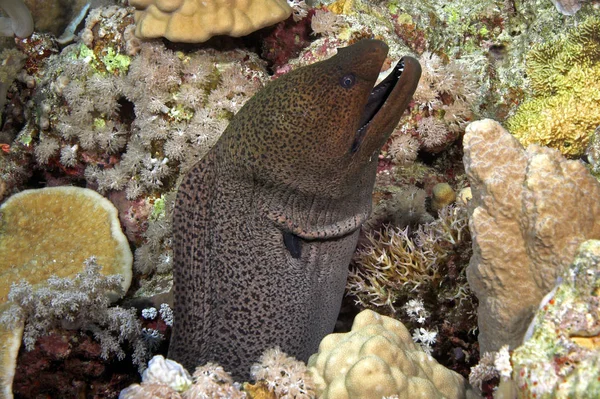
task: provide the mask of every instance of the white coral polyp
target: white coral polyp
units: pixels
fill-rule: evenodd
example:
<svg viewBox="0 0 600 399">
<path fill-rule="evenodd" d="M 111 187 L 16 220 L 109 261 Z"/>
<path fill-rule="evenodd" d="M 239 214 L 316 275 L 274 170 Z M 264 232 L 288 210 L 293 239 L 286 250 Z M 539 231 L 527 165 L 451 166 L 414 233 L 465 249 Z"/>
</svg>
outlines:
<svg viewBox="0 0 600 399">
<path fill-rule="evenodd" d="M 147 369 L 143 372 L 142 379 L 143 382 L 149 384 L 159 384 L 166 385 L 179 392 L 182 392 L 188 389 L 192 384 L 192 379 L 190 375 L 181 364 L 169 359 L 165 359 L 162 355 L 156 355 L 149 361 Z"/>
</svg>

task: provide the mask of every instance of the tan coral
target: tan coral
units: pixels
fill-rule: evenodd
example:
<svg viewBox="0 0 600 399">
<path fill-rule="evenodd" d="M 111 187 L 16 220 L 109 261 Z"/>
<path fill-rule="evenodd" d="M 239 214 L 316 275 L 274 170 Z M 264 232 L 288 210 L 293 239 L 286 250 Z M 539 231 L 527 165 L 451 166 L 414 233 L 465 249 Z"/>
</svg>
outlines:
<svg viewBox="0 0 600 399">
<path fill-rule="evenodd" d="M 464 157 L 465 169 L 471 185 L 473 196 L 470 209 L 470 228 L 472 233 L 474 253 L 467 272 L 469 284 L 479 299 L 479 341 L 482 353 L 499 350 L 505 343 L 513 348 L 519 345 L 530 321 L 542 298 L 554 287 L 556 279 L 571 262 L 578 247 L 585 240 L 600 237 L 600 186 L 580 161 L 568 161 L 556 150 L 531 144 L 525 151 L 518 141 L 495 121 L 485 120 L 469 124 L 464 137 Z"/>
<path fill-rule="evenodd" d="M 414 343 L 409 332 L 402 323 L 392 318 L 380 315 L 370 310 L 365 310 L 355 317 L 351 332 L 347 333 L 330 334 L 321 341 L 319 352 L 310 358 L 308 364 L 316 384 L 320 399 L 342 399 L 377 398 L 396 395 L 399 399 L 406 398 L 464 398 L 473 396 L 466 383 L 460 375 L 444 367 Z"/>
<path fill-rule="evenodd" d="M 119 274 L 123 276 L 122 285 L 125 293 L 131 284 L 132 272 L 132 255 L 127 240 L 120 227 L 117 210 L 108 200 L 92 190 L 75 187 L 54 187 L 34 190 L 27 190 L 12 196 L 0 207 L 0 277 L 0 312 L 2 312 L 12 283 L 24 279 L 34 285 L 44 282 L 52 275 L 63 277 L 73 276 L 82 270 L 85 259 L 94 255 L 103 266 L 102 274 Z M 22 327 L 11 331 L 0 326 L 0 399 L 9 399 L 13 397 L 11 388 L 17 356 L 23 331 Z"/>
<path fill-rule="evenodd" d="M 141 38 L 153 38 L 164 37 L 174 42 L 198 43 L 206 41 L 213 36 L 220 35 L 227 35 L 235 37 L 243 36 L 286 19 L 291 15 L 292 10 L 285 0 L 131 0 L 130 4 L 138 9 L 135 13 L 136 28 L 135 35 Z"/>
<path fill-rule="evenodd" d="M 12 196 L 0 207 L 0 254 L 0 303 L 5 302 L 12 282 L 26 279 L 33 285 L 47 280 L 51 276 L 68 277 L 80 272 L 86 259 L 94 255 L 102 267 L 102 274 L 120 274 L 123 278 L 123 288 L 125 293 L 130 285 L 132 274 L 132 254 L 126 238 L 121 229 L 116 208 L 104 197 L 92 190 L 75 187 L 53 187 L 35 190 L 27 190 Z"/>
<path fill-rule="evenodd" d="M 18 328 L 10 329 L 0 325 L 0 399 L 13 399 L 12 384 L 15 374 L 17 357 L 23 332 L 23 325 L 20 325 Z M 4 309 L 5 305 L 0 305 L 0 314 Z"/>
</svg>

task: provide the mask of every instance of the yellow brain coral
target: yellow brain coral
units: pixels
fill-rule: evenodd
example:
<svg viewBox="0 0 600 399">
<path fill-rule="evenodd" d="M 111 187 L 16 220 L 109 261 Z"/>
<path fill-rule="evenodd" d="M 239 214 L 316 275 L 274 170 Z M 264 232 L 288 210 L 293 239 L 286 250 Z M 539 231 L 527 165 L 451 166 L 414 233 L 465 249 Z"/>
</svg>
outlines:
<svg viewBox="0 0 600 399">
<path fill-rule="evenodd" d="M 206 41 L 213 36 L 220 35 L 227 35 L 235 37 L 243 36 L 286 19 L 291 15 L 292 10 L 285 0 L 131 0 L 130 4 L 138 9 L 135 13 L 136 28 L 135 35 L 141 38 L 153 38 L 164 37 L 174 42 L 200 43 Z"/>
<path fill-rule="evenodd" d="M 321 342 L 318 353 L 310 357 L 308 365 L 317 387 L 320 399 L 371 399 L 395 395 L 399 398 L 448 398 L 446 399 L 472 397 L 472 392 L 467 389 L 467 384 L 459 374 L 445 368 L 413 342 L 411 335 L 402 323 L 392 318 L 380 315 L 370 310 L 365 310 L 355 317 L 351 332 L 327 335 Z"/>
</svg>

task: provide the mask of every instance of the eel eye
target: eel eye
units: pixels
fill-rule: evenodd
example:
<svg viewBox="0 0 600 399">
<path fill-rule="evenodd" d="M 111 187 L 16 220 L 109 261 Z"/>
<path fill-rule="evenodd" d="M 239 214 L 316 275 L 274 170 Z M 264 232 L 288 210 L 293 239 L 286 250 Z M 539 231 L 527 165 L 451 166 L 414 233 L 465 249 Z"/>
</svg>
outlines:
<svg viewBox="0 0 600 399">
<path fill-rule="evenodd" d="M 283 240 L 286 247 L 292 257 L 296 259 L 300 258 L 301 254 L 302 241 L 298 236 L 292 233 L 288 232 L 283 232 Z"/>
<path fill-rule="evenodd" d="M 356 78 L 354 74 L 350 73 L 345 75 L 340 79 L 340 85 L 344 88 L 348 89 L 352 87 L 356 82 Z"/>
</svg>

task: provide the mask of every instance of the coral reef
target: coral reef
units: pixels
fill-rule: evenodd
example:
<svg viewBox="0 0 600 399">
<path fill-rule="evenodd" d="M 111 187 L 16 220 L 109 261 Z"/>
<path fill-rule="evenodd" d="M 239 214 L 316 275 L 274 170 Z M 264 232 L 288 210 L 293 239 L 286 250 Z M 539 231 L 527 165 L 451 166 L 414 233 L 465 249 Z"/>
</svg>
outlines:
<svg viewBox="0 0 600 399">
<path fill-rule="evenodd" d="M 468 184 L 462 167 L 460 142 L 467 123 L 486 116 L 504 122 L 524 142 L 555 146 L 570 158 L 584 155 L 591 173 L 600 177 L 600 138 L 598 107 L 600 48 L 597 0 L 465 0 L 461 1 L 377 0 L 275 1 L 279 14 L 261 25 L 278 24 L 242 39 L 215 38 L 201 47 L 135 37 L 134 12 L 138 30 L 175 41 L 191 36 L 235 35 L 243 25 L 248 33 L 260 28 L 247 20 L 219 19 L 226 24 L 188 28 L 181 21 L 183 6 L 198 5 L 199 1 L 130 1 L 137 8 L 91 4 L 84 28 L 76 26 L 85 13 L 83 0 L 24 0 L 32 12 L 36 31 L 27 39 L 0 37 L 0 92 L 0 201 L 26 188 L 67 184 L 92 188 L 113 202 L 134 255 L 132 291 L 121 305 L 157 308 L 169 300 L 172 278 L 171 219 L 174 193 L 182 174 L 211 148 L 233 115 L 264 83 L 296 68 L 330 57 L 340 48 L 364 38 L 382 39 L 391 47 L 384 69 L 389 69 L 401 55 L 411 54 L 420 60 L 424 74 L 403 123 L 398 126 L 379 157 L 372 215 L 364 227 L 349 286 L 349 297 L 337 327 L 346 328 L 357 310 L 351 300 L 402 319 L 415 340 L 443 364 L 462 374 L 477 361 L 477 344 L 472 333 L 476 300 L 467 290 L 465 264 L 471 253 L 463 206 L 470 201 L 478 251 L 468 274 L 483 303 L 480 312 L 482 350 L 501 350 L 484 355 L 474 381 L 488 395 L 498 379 L 506 379 L 507 352 L 499 341 L 513 340 L 516 347 L 543 295 L 551 290 L 581 241 L 596 236 L 597 192 L 579 168 L 538 147 L 526 153 L 512 141 L 482 140 L 482 162 L 489 162 L 489 169 L 473 187 L 475 200 L 459 199 L 453 213 L 442 207 L 452 198 L 440 195 L 438 183 L 447 183 L 457 193 Z M 91 334 L 59 329 L 39 338 L 32 352 L 21 351 L 14 391 L 25 398 L 43 394 L 43 387 L 63 385 L 64 390 L 44 394 L 67 398 L 75 391 L 108 397 L 136 378 L 129 347 L 121 346 L 127 358 L 111 365 L 101 357 L 101 345 Z M 277 383 L 260 380 L 242 389 L 215 366 L 209 366 L 197 377 L 218 392 L 257 398 L 276 398 Z M 148 349 L 166 349 L 173 317 L 161 310 L 161 318 L 146 310 L 139 333 Z M 9 397 L 21 331 L 3 329 L 0 344 L 2 392 Z M 591 375 L 598 367 L 561 354 L 548 361 L 573 382 L 578 368 Z M 223 0 L 213 0 L 188 19 L 213 17 L 218 10 L 237 16 L 237 7 L 222 8 Z M 524 378 L 554 391 L 553 376 L 526 365 Z M 147 396 L 180 398 L 184 394 L 160 384 L 144 384 Z M 461 243 L 446 240 L 456 235 L 448 218 L 460 216 Z M 554 164 L 531 182 L 524 170 Z M 60 221 L 53 221 L 46 229 L 48 237 L 61 233 Z M 392 263 L 399 257 L 416 260 L 408 270 Z M 71 276 L 83 267 L 79 257 L 66 270 Z M 64 38 L 55 39 L 72 18 L 73 22 Z M 499 270 L 479 275 L 488 264 Z M 501 386 L 504 392 L 517 388 L 517 383 Z M 595 343 L 595 332 L 582 341 Z M 489 336 L 502 335 L 492 346 Z M 499 153 L 511 155 L 501 164 Z M 170 36 L 168 23 L 179 31 Z M 293 373 L 276 374 L 273 380 Z M 509 293 L 519 290 L 518 300 Z M 532 393 L 520 388 L 520 396 Z M 237 5 L 260 3 L 237 1 Z"/>
<path fill-rule="evenodd" d="M 472 189 L 469 226 L 473 237 L 473 254 L 467 272 L 469 284 L 479 299 L 478 322 L 480 330 L 479 340 L 482 353 L 499 350 L 506 343 L 513 349 L 519 345 L 540 301 L 554 286 L 556 279 L 571 262 L 579 244 L 588 239 L 600 238 L 600 225 L 596 222 L 600 215 L 600 185 L 581 162 L 566 160 L 557 150 L 531 145 L 525 151 L 515 138 L 493 120 L 483 120 L 470 124 L 464 137 L 465 167 Z"/>
<path fill-rule="evenodd" d="M 598 333 L 600 329 L 600 320 L 597 310 L 600 304 L 600 296 L 598 290 L 600 286 L 600 241 L 587 241 L 581 245 L 573 263 L 562 277 L 562 281 L 542 302 L 523 344 L 512 353 L 511 360 L 514 368 L 513 377 L 520 392 L 520 397 L 528 397 L 534 395 L 539 398 L 562 397 L 576 398 L 585 397 L 596 397 L 600 395 L 599 371 L 600 359 L 598 349 Z"/>
<path fill-rule="evenodd" d="M 138 9 L 135 14 L 136 24 L 136 35 L 141 38 L 153 38 L 164 37 L 174 42 L 198 43 L 203 42 L 216 35 L 227 35 L 237 37 L 246 35 L 264 27 L 272 25 L 289 17 L 293 11 L 285 0 L 253 0 L 249 1 L 241 0 L 230 1 L 216 0 L 205 1 L 195 0 L 180 0 L 165 2 L 150 0 L 133 0 L 129 3 Z"/>
<path fill-rule="evenodd" d="M 319 397 L 323 399 L 332 399 L 378 397 L 396 395 L 400 398 L 418 397 L 437 398 L 460 398 L 471 397 L 472 393 L 462 376 L 441 366 L 414 343 L 408 330 L 398 321 L 366 309 L 356 316 L 351 332 L 327 335 L 321 343 L 318 353 L 312 356 L 308 363 L 315 380 Z"/>
<path fill-rule="evenodd" d="M 600 18 L 590 17 L 563 38 L 535 46 L 527 55 L 527 73 L 530 80 L 533 96 L 522 104 L 515 115 L 506 121 L 508 129 L 525 146 L 532 143 L 559 149 L 564 155 L 573 158 L 583 155 L 588 143 L 589 136 L 600 123 L 600 110 L 597 105 L 600 100 L 600 43 Z"/>
<path fill-rule="evenodd" d="M 40 73 L 35 105 L 41 110 L 35 124 L 30 125 L 20 133 L 21 138 L 30 137 L 38 165 L 49 171 L 65 173 L 72 179 L 85 179 L 89 185 L 101 192 L 126 190 L 127 199 L 134 200 L 142 195 L 174 188 L 180 170 L 188 167 L 207 151 L 227 125 L 227 121 L 261 85 L 265 77 L 264 64 L 256 56 L 240 50 L 219 53 L 213 50 L 200 50 L 186 54 L 174 52 L 155 42 L 137 44 L 131 37 L 132 17 L 128 9 L 109 7 L 93 10 L 87 19 L 82 42 L 67 47 L 58 55 L 49 59 L 47 68 Z M 133 59 L 129 53 L 139 53 Z"/>
<path fill-rule="evenodd" d="M 600 321 L 598 310 L 600 303 L 600 241 L 590 240 L 581 244 L 573 262 L 561 276 L 560 282 L 544 299 L 541 303 L 522 346 L 515 349 L 510 358 L 512 365 L 512 381 L 505 380 L 503 384 L 515 386 L 519 398 L 590 398 L 600 396 L 599 370 L 600 356 L 598 349 L 598 336 L 600 329 Z"/>
<path fill-rule="evenodd" d="M 212 363 L 197 367 L 192 377 L 179 363 L 158 355 L 149 361 L 148 367 L 142 375 L 142 383 L 134 384 L 123 390 L 120 395 L 119 399 L 144 399 L 148 398 L 163 399 L 188 399 L 203 398 L 226 399 L 260 398 L 285 399 L 316 399 L 311 376 L 305 364 L 285 354 L 278 347 L 265 351 L 258 362 L 252 366 L 251 376 L 256 380 L 255 384 L 245 383 L 242 390 L 241 384 L 234 382 L 231 376 L 219 365 Z"/>
<path fill-rule="evenodd" d="M 14 380 L 14 391 L 26 397 L 34 397 L 40 392 L 54 392 L 61 397 L 72 395 L 73 390 L 82 389 L 101 390 L 118 382 L 119 378 L 127 378 L 114 373 L 106 372 L 105 363 L 110 359 L 123 360 L 128 355 L 140 368 L 144 367 L 149 353 L 135 309 L 125 309 L 118 307 L 109 307 L 110 299 L 123 294 L 123 277 L 119 275 L 106 276 L 100 273 L 100 267 L 93 257 L 86 261 L 82 272 L 66 278 L 52 276 L 46 281 L 36 281 L 36 287 L 24 280 L 13 284 L 8 295 L 9 304 L 5 305 L 0 316 L 0 328 L 12 337 L 17 349 L 22 338 L 26 351 L 21 351 Z M 7 351 L 3 347 L 3 384 L 10 384 L 9 378 L 14 371 L 7 368 L 16 362 L 9 362 L 9 355 L 16 357 L 17 351 Z M 126 341 L 130 346 L 126 353 L 122 347 Z M 75 377 L 77 384 L 65 384 L 64 380 L 72 382 Z M 84 338 L 77 338 L 77 329 Z"/>
</svg>

